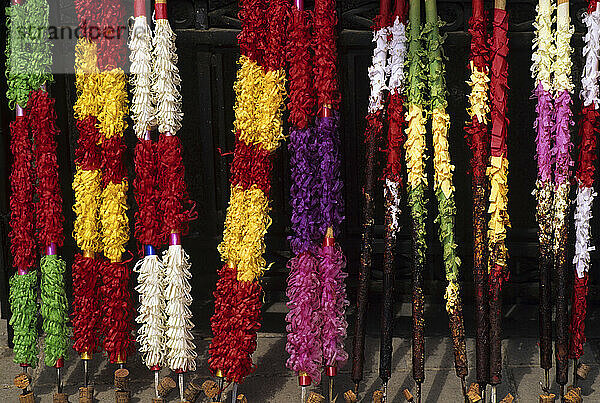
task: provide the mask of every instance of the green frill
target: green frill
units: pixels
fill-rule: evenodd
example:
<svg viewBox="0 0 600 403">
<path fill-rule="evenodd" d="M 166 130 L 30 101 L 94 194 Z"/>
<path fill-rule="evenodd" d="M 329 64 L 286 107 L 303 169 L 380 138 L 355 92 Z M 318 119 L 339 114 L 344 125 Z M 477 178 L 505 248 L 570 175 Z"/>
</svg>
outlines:
<svg viewBox="0 0 600 403">
<path fill-rule="evenodd" d="M 10 278 L 10 284 L 9 302 L 12 315 L 9 324 L 13 327 L 14 333 L 14 347 L 13 351 L 14 355 L 14 362 L 20 364 L 26 364 L 32 367 L 36 367 L 38 360 L 37 331 L 37 309 L 35 289 L 37 278 L 37 273 L 33 271 L 23 275 L 15 274 Z"/>
<path fill-rule="evenodd" d="M 66 268 L 65 262 L 59 257 L 55 255 L 42 256 L 40 264 L 42 273 L 41 284 L 41 313 L 43 320 L 42 328 L 45 334 L 44 361 L 47 366 L 54 366 L 59 358 L 65 358 L 69 344 L 68 330 L 67 326 L 68 316 L 68 304 L 65 292 L 64 281 L 64 275 Z"/>
</svg>

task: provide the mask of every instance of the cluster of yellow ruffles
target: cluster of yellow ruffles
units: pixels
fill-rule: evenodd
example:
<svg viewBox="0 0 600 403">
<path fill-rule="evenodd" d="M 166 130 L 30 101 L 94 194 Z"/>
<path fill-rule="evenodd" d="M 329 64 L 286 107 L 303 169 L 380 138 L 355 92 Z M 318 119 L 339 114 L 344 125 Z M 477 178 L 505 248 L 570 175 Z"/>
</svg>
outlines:
<svg viewBox="0 0 600 403">
<path fill-rule="evenodd" d="M 281 70 L 267 71 L 247 56 L 242 55 L 234 89 L 236 94 L 235 115 L 235 128 L 240 140 L 249 145 L 254 145 L 270 152 L 275 151 L 284 138 L 282 117 L 285 92 L 285 72 Z M 268 195 L 264 194 L 263 190 L 253 185 L 246 189 L 240 185 L 232 185 L 230 199 L 224 226 L 223 242 L 217 247 L 223 261 L 236 268 L 238 281 L 253 281 L 261 277 L 266 267 L 266 262 L 263 256 L 265 249 L 264 237 L 271 223 Z"/>
<path fill-rule="evenodd" d="M 489 100 L 489 94 L 488 96 L 490 78 L 487 69 L 480 69 L 475 66 L 471 60 L 470 66 L 471 68 L 471 74 L 467 84 L 471 87 L 471 91 L 468 97 L 469 105 L 467 112 L 472 120 L 475 116 L 480 124 L 487 124 L 487 115 L 490 111 Z"/>
<path fill-rule="evenodd" d="M 541 82 L 546 90 L 550 90 L 552 72 L 554 60 L 554 40 L 552 34 L 552 25 L 554 21 L 553 16 L 553 6 L 551 0 L 545 0 L 538 5 L 536 9 L 537 11 L 536 18 L 533 24 L 536 35 L 533 41 L 533 48 L 531 72 L 536 83 Z"/>
<path fill-rule="evenodd" d="M 490 259 L 494 259 L 490 263 L 506 267 L 507 250 L 505 244 L 506 234 L 506 227 L 510 227 L 510 223 L 507 206 L 508 204 L 508 159 L 504 156 L 492 156 L 486 172 L 490 181 L 491 187 L 488 212 L 490 216 L 488 232 L 488 243 L 490 246 Z"/>
<path fill-rule="evenodd" d="M 109 182 L 103 190 L 101 169 L 85 170 L 77 165 L 73 186 L 75 197 L 74 210 L 76 214 L 74 229 L 74 236 L 79 247 L 86 252 L 103 252 L 106 257 L 112 261 L 120 261 L 129 237 L 129 231 L 126 202 L 128 183 L 126 179 L 119 183 Z M 98 123 L 98 128 L 102 138 L 121 137 L 126 126 L 125 119 L 127 109 L 126 77 L 122 69 L 116 68 L 108 71 L 98 72 L 96 45 L 85 38 L 79 38 L 76 49 L 76 85 L 78 92 L 78 98 L 74 107 L 75 117 L 80 121 L 89 116 L 96 116 Z"/>
</svg>

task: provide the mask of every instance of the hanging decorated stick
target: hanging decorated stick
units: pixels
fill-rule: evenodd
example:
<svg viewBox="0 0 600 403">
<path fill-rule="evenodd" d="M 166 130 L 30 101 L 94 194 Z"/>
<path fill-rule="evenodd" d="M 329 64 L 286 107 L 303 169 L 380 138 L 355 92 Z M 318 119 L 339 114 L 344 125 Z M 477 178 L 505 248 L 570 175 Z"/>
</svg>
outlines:
<svg viewBox="0 0 600 403">
<path fill-rule="evenodd" d="M 130 82 L 133 88 L 131 113 L 138 142 L 135 148 L 135 169 L 134 192 L 138 210 L 135 215 L 135 236 L 144 257 L 136 263 L 134 269 L 138 274 L 138 285 L 136 289 L 140 295 L 140 309 L 136 320 L 140 325 L 137 338 L 144 363 L 154 372 L 156 399 L 160 398 L 158 386 L 160 368 L 166 364 L 167 345 L 166 334 L 165 270 L 161 260 L 157 253 L 157 249 L 161 244 L 161 226 L 158 206 L 160 198 L 158 186 L 159 163 L 157 144 L 152 140 L 150 131 L 156 122 L 152 94 L 152 80 L 154 76 L 152 69 L 152 36 L 147 21 L 145 0 L 139 0 L 134 3 L 134 22 L 129 41 L 131 68 Z"/>
<path fill-rule="evenodd" d="M 337 51 L 335 27 L 337 23 L 337 18 L 334 0 L 316 0 L 314 9 L 315 63 L 314 73 L 317 96 L 318 115 L 315 130 L 319 164 L 318 171 L 318 178 L 320 221 L 319 235 L 323 240 L 318 256 L 318 267 L 320 287 L 320 312 L 322 319 L 322 347 L 323 361 L 329 380 L 329 403 L 333 402 L 333 379 L 336 375 L 338 367 L 344 364 L 349 357 L 344 348 L 348 325 L 345 316 L 345 310 L 349 303 L 347 299 L 345 281 L 347 274 L 344 270 L 346 266 L 346 259 L 340 246 L 336 243 L 335 238 L 340 232 L 340 225 L 344 218 L 344 203 L 342 191 L 339 127 L 339 106 L 341 98 L 337 81 Z"/>
<path fill-rule="evenodd" d="M 490 205 L 488 211 L 491 215 L 489 223 L 488 236 L 488 264 L 489 278 L 490 356 L 490 383 L 492 387 L 492 401 L 496 401 L 496 386 L 501 383 L 502 367 L 501 342 L 501 321 L 502 315 L 501 292 L 502 283 L 508 280 L 508 269 L 507 265 L 508 253 L 505 243 L 507 227 L 510 227 L 508 212 L 508 165 L 506 140 L 508 123 L 506 112 L 508 85 L 508 66 L 507 62 L 508 48 L 508 15 L 505 10 L 506 0 L 496 0 L 495 3 L 491 49 L 492 54 L 490 88 L 492 129 L 491 134 L 490 164 L 486 172 L 490 182 Z"/>
<path fill-rule="evenodd" d="M 212 373 L 235 383 L 234 389 L 254 370 L 251 357 L 256 347 L 256 333 L 260 326 L 260 296 L 262 292 L 259 280 L 266 268 L 266 262 L 262 255 L 265 249 L 264 236 L 270 224 L 268 195 L 270 188 L 271 154 L 276 150 L 283 139 L 282 116 L 285 93 L 284 51 L 287 1 L 271 0 L 267 9 L 265 2 L 254 0 L 244 0 L 241 5 L 242 30 L 238 37 L 241 53 L 237 78 L 234 88 L 236 92 L 235 119 L 236 145 L 231 172 L 231 195 L 226 217 L 223 241 L 218 248 L 225 265 L 219 272 L 220 278 L 215 293 L 215 315 L 210 319 L 214 337 L 211 343 L 209 364 Z"/>
<path fill-rule="evenodd" d="M 366 147 L 365 154 L 365 180 L 362 190 L 363 205 L 362 210 L 362 237 L 359 279 L 359 285 L 357 297 L 357 313 L 354 337 L 352 379 L 355 385 L 355 393 L 358 394 L 359 385 L 363 378 L 365 333 L 366 329 L 366 316 L 368 305 L 368 296 L 372 259 L 373 217 L 374 211 L 375 155 L 377 143 L 383 133 L 385 100 L 387 75 L 387 58 L 390 24 L 390 0 L 380 0 L 380 11 L 374 21 L 374 32 L 373 41 L 376 45 L 373 52 L 372 63 L 369 68 L 370 90 L 366 129 L 364 134 Z"/>
<path fill-rule="evenodd" d="M 575 245 L 575 253 L 573 261 L 575 271 L 570 325 L 569 330 L 570 338 L 569 357 L 574 360 L 574 375 L 573 384 L 577 385 L 578 377 L 577 372 L 579 359 L 583 354 L 583 346 L 586 340 L 585 336 L 586 298 L 588 291 L 588 272 L 590 264 L 590 254 L 595 248 L 592 244 L 591 221 L 593 200 L 596 195 L 593 188 L 594 176 L 594 162 L 597 150 L 597 135 L 599 131 L 599 118 L 598 109 L 600 90 L 597 80 L 600 55 L 600 44 L 598 40 L 600 33 L 600 11 L 595 0 L 589 1 L 587 11 L 583 16 L 583 21 L 586 25 L 587 30 L 583 52 L 585 59 L 585 66 L 582 73 L 582 89 L 580 94 L 583 104 L 579 133 L 580 139 L 578 164 L 576 175 L 578 185 L 576 199 L 576 208 L 574 217 L 576 238 Z"/>
<path fill-rule="evenodd" d="M 128 182 L 127 173 L 123 163 L 123 155 L 126 147 L 123 141 L 123 133 L 126 127 L 125 118 L 128 110 L 125 73 L 120 66 L 124 65 L 125 49 L 118 36 L 106 35 L 118 27 L 123 17 L 119 0 L 111 0 L 101 4 L 99 30 L 104 33 L 97 42 L 98 88 L 97 102 L 99 103 L 97 118 L 101 141 L 102 175 L 103 189 L 100 198 L 99 215 L 103 254 L 106 259 L 102 264 L 102 283 L 100 290 L 102 301 L 101 333 L 103 340 L 103 347 L 111 363 L 118 364 L 121 369 L 127 361 L 127 356 L 134 351 L 131 322 L 132 307 L 129 289 L 130 268 L 127 261 L 122 260 L 129 237 L 129 224 L 127 214 L 127 200 Z M 117 390 L 117 395 L 128 394 L 128 392 L 121 393 Z"/>
<path fill-rule="evenodd" d="M 467 110 L 470 118 L 465 128 L 467 141 L 472 152 L 470 163 L 471 167 L 473 202 L 473 239 L 474 255 L 473 271 L 475 291 L 476 353 L 476 379 L 481 391 L 485 393 L 486 386 L 489 382 L 489 332 L 487 271 L 486 256 L 487 245 L 486 198 L 487 183 L 486 172 L 489 150 L 488 115 L 490 111 L 489 100 L 489 50 L 487 34 L 487 20 L 484 10 L 483 0 L 473 0 L 472 5 L 472 16 L 469 22 L 469 31 L 471 35 L 471 41 L 469 63 L 471 73 L 467 84 L 472 88 L 468 97 L 469 103 Z"/>
<path fill-rule="evenodd" d="M 446 276 L 448 283 L 445 295 L 446 301 L 446 309 L 449 315 L 451 336 L 453 341 L 455 370 L 462 383 L 463 395 L 466 396 L 465 378 L 468 372 L 464 326 L 460 296 L 460 287 L 458 281 L 460 260 L 456 254 L 455 233 L 455 217 L 456 211 L 452 173 L 454 167 L 451 163 L 448 142 L 448 131 L 450 123 L 450 118 L 446 111 L 447 105 L 445 75 L 443 57 L 443 40 L 439 32 L 440 22 L 437 13 L 436 0 L 425 0 L 426 14 L 426 25 L 424 31 L 427 35 L 427 55 L 429 67 L 428 83 L 430 94 L 430 106 L 431 110 L 434 153 L 434 188 L 438 204 L 439 214 L 436 221 L 439 225 L 439 238 L 441 243 Z"/>
<path fill-rule="evenodd" d="M 387 64 L 390 72 L 389 79 L 389 89 L 390 93 L 387 111 L 388 126 L 387 147 L 387 165 L 384 171 L 385 227 L 385 243 L 383 267 L 384 271 L 384 300 L 382 308 L 380 362 L 379 376 L 384 385 L 384 401 L 387 400 L 387 383 L 391 376 L 393 346 L 392 341 L 393 337 L 394 303 L 393 299 L 394 289 L 394 276 L 396 237 L 400 230 L 402 178 L 402 149 L 406 140 L 404 131 L 405 127 L 404 112 L 406 77 L 404 67 L 407 50 L 406 30 L 407 26 L 407 3 L 403 0 L 396 0 L 391 24 Z"/>
<path fill-rule="evenodd" d="M 36 256 L 36 246 L 43 250 L 40 262 L 41 274 L 41 302 L 42 328 L 45 334 L 44 346 L 45 364 L 57 368 L 57 391 L 54 398 L 67 399 L 62 392 L 61 372 L 68 346 L 67 303 L 64 286 L 65 262 L 56 254 L 64 239 L 63 230 L 62 200 L 58 178 L 58 169 L 55 138 L 58 133 L 53 100 L 46 91 L 46 87 L 53 79 L 50 69 L 52 63 L 50 42 L 47 35 L 27 36 L 21 34 L 32 27 L 48 27 L 49 6 L 46 0 L 31 0 L 26 3 L 13 2 L 8 10 L 7 70 L 9 107 L 16 109 L 16 119 L 11 124 L 11 151 L 13 155 L 13 164 L 10 175 L 11 191 L 10 203 L 11 213 L 11 252 L 17 273 L 11 277 L 9 300 L 12 314 L 10 322 L 14 330 L 14 360 L 20 364 L 27 380 L 27 367 L 37 365 L 37 313 L 36 292 L 37 274 L 34 268 Z M 24 384 L 21 401 L 33 401 L 33 395 Z"/>
<path fill-rule="evenodd" d="M 162 264 L 164 269 L 165 330 L 166 354 L 163 361 L 172 370 L 178 374 L 180 400 L 184 401 L 183 393 L 185 384 L 184 373 L 196 370 L 196 354 L 191 331 L 194 326 L 191 320 L 192 314 L 189 307 L 192 303 L 190 279 L 191 261 L 182 246 L 182 237 L 187 234 L 189 221 L 196 218 L 192 203 L 189 199 L 185 182 L 185 169 L 183 164 L 181 143 L 176 134 L 181 127 L 182 120 L 180 87 L 181 83 L 177 66 L 177 57 L 174 34 L 167 19 L 167 5 L 165 0 L 155 2 L 156 25 L 153 40 L 152 93 L 155 110 L 154 120 L 160 134 L 157 148 L 160 171 L 158 182 L 159 197 L 158 208 L 162 214 L 161 233 L 163 243 L 168 240 L 168 249 L 162 254 Z M 161 270 L 157 265 L 154 270 Z"/>
<path fill-rule="evenodd" d="M 286 349 L 290 355 L 286 366 L 297 373 L 302 395 L 306 395 L 306 389 L 314 380 L 317 385 L 320 381 L 323 358 L 322 327 L 320 305 L 321 300 L 317 250 L 319 215 L 319 198 L 316 190 L 318 186 L 316 129 L 311 124 L 316 104 L 316 93 L 312 83 L 313 69 L 313 55 L 311 51 L 311 13 L 303 9 L 304 3 L 301 1 L 296 3 L 291 12 L 290 33 L 287 51 L 287 57 L 290 67 L 289 71 L 290 91 L 288 107 L 290 114 L 290 140 L 288 148 L 290 152 L 290 164 L 292 184 L 290 190 L 292 213 L 291 219 L 293 234 L 290 238 L 291 248 L 295 255 L 287 264 L 290 271 L 286 293 L 289 300 L 287 304 L 290 310 L 286 317 L 288 335 Z"/>
<path fill-rule="evenodd" d="M 561 396 L 564 396 L 564 387 L 568 380 L 568 355 L 569 341 L 568 330 L 567 271 L 566 261 L 567 257 L 568 225 L 569 196 L 572 160 L 570 154 L 572 146 L 570 139 L 570 128 L 573 124 L 571 109 L 573 84 L 571 80 L 571 70 L 572 66 L 570 40 L 573 32 L 573 28 L 570 23 L 568 1 L 560 0 L 557 7 L 557 29 L 555 37 L 556 51 L 556 58 L 553 64 L 553 81 L 555 114 L 553 155 L 555 156 L 554 179 L 553 227 L 554 269 L 557 281 L 556 299 L 556 338 L 555 345 L 556 367 L 556 382 L 561 385 Z"/>
<path fill-rule="evenodd" d="M 408 179 L 408 204 L 410 208 L 412 223 L 413 263 L 412 274 L 412 375 L 417 387 L 417 403 L 421 402 L 421 385 L 424 380 L 424 324 L 423 273 L 425 262 L 426 243 L 425 238 L 425 224 L 427 212 L 425 208 L 426 200 L 424 189 L 427 184 L 424 169 L 425 137 L 425 103 L 423 91 L 425 84 L 423 77 L 425 73 L 423 62 L 425 53 L 421 43 L 421 39 L 420 0 L 409 0 L 408 61 L 408 77 L 407 98 L 408 110 L 406 114 L 407 128 L 407 139 L 405 145 L 405 155 Z"/>
<path fill-rule="evenodd" d="M 552 243 L 552 221 L 553 187 L 551 160 L 552 114 L 552 85 L 551 76 L 555 53 L 552 38 L 552 19 L 553 9 L 550 0 L 539 0 L 536 19 L 534 23 L 535 33 L 533 45 L 532 65 L 531 70 L 535 83 L 534 95 L 537 99 L 536 113 L 537 117 L 534 126 L 536 130 L 536 143 L 537 177 L 535 195 L 537 199 L 536 218 L 538 223 L 540 295 L 539 310 L 540 336 L 540 365 L 545 371 L 545 381 L 544 386 L 547 392 L 550 386 L 549 377 L 549 371 L 552 366 L 552 311 L 551 288 L 553 254 Z"/>
</svg>

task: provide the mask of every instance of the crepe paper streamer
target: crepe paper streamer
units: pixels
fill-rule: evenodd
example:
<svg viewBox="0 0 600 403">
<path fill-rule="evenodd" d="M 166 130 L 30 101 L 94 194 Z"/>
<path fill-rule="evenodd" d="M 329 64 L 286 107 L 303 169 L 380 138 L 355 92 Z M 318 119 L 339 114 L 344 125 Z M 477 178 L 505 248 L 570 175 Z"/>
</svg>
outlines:
<svg viewBox="0 0 600 403">
<path fill-rule="evenodd" d="M 366 127 L 364 136 L 366 144 L 365 159 L 365 180 L 362 190 L 363 205 L 362 214 L 362 230 L 361 261 L 357 302 L 358 308 L 354 335 L 352 380 L 357 386 L 363 378 L 365 337 L 366 329 L 366 315 L 368 304 L 368 294 L 372 261 L 372 250 L 374 202 L 374 177 L 376 145 L 383 133 L 384 119 L 384 98 L 387 87 L 387 66 L 390 17 L 388 1 L 382 0 L 380 4 L 380 13 L 374 18 L 373 37 L 374 47 L 371 64 L 368 70 L 370 85 L 370 92 Z"/>
<path fill-rule="evenodd" d="M 48 27 L 49 6 L 46 0 L 32 0 L 19 4 L 12 4 L 7 9 L 7 34 L 6 58 L 7 96 L 10 108 L 15 109 L 18 105 L 24 108 L 28 105 L 30 92 L 38 89 L 45 83 L 50 83 L 53 79 L 50 71 L 52 63 L 51 46 L 47 30 L 42 29 L 39 35 L 24 35 L 23 32 L 30 32 L 31 27 Z"/>
<path fill-rule="evenodd" d="M 489 332 L 487 266 L 486 254 L 487 246 L 486 200 L 485 195 L 487 186 L 486 179 L 486 173 L 489 150 L 488 115 L 490 110 L 489 101 L 489 50 L 487 32 L 487 19 L 484 12 L 483 1 L 473 1 L 472 6 L 472 15 L 469 21 L 469 31 L 471 38 L 469 61 L 470 77 L 467 83 L 470 87 L 467 111 L 470 119 L 466 122 L 465 137 L 472 153 L 470 160 L 470 169 L 472 177 L 473 206 L 472 210 L 473 220 L 473 236 L 474 252 L 473 274 L 475 286 L 476 320 L 476 375 L 478 384 L 487 384 L 489 380 Z"/>
<path fill-rule="evenodd" d="M 9 323 L 13 328 L 14 332 L 13 343 L 14 362 L 18 364 L 24 364 L 36 368 L 38 360 L 37 333 L 37 309 L 36 296 L 34 291 L 37 281 L 37 271 L 31 271 L 25 274 L 14 274 L 10 279 L 10 286 L 9 301 L 11 309 L 11 317 Z"/>
<path fill-rule="evenodd" d="M 44 361 L 47 366 L 55 366 L 58 360 L 66 358 L 69 345 L 68 329 L 67 325 L 68 317 L 68 305 L 64 285 L 64 275 L 66 267 L 65 261 L 55 255 L 46 255 L 41 258 L 40 266 L 42 275 L 41 284 L 41 313 L 43 320 L 42 328 L 45 334 L 44 349 Z"/>
<path fill-rule="evenodd" d="M 136 176 L 134 180 L 134 193 L 138 209 L 135 214 L 135 236 L 138 242 L 141 256 L 143 256 L 141 248 L 145 245 L 157 246 L 161 244 L 161 229 L 159 205 L 160 199 L 158 188 L 159 174 L 163 171 L 159 171 L 158 158 L 158 144 L 149 139 L 138 140 L 135 149 L 135 155 L 134 159 Z"/>
<path fill-rule="evenodd" d="M 191 277 L 189 257 L 180 244 L 171 244 L 161 257 L 165 270 L 165 280 L 166 284 L 165 293 L 167 322 L 166 323 L 166 341 L 167 353 L 166 360 L 170 368 L 175 371 L 180 370 L 185 371 L 195 371 L 196 367 L 195 359 L 197 355 L 191 332 L 194 326 L 191 320 L 192 314 L 189 308 L 193 300 L 191 296 L 191 286 L 189 282 Z"/>
<path fill-rule="evenodd" d="M 570 153 L 572 148 L 572 144 L 570 140 L 570 128 L 573 124 L 571 108 L 572 102 L 570 93 L 565 90 L 560 92 L 554 101 L 555 107 L 555 129 L 554 146 L 552 153 L 555 157 L 555 183 L 558 185 L 570 180 L 570 173 L 573 162 Z"/>
<path fill-rule="evenodd" d="M 147 130 L 151 127 L 155 126 L 155 121 L 156 117 L 152 100 L 152 86 L 153 76 L 152 65 L 153 61 L 152 48 L 152 35 L 145 15 L 139 15 L 134 18 L 134 24 L 130 36 L 128 45 L 131 52 L 129 58 L 131 62 L 129 82 L 133 88 L 133 93 L 131 103 L 131 116 L 134 123 L 134 132 L 139 139 L 144 138 Z"/>
<path fill-rule="evenodd" d="M 587 13 L 583 13 L 583 20 L 587 28 L 583 53 L 586 61 L 582 74 L 582 88 L 580 95 L 583 102 L 582 117 L 579 130 L 580 141 L 578 165 L 576 174 L 578 185 L 576 200 L 576 208 L 574 216 L 576 238 L 573 262 L 575 269 L 575 276 L 569 333 L 570 335 L 569 358 L 577 360 L 583 355 L 583 347 L 586 340 L 585 333 L 585 323 L 588 287 L 587 283 L 590 264 L 590 252 L 596 249 L 592 243 L 592 236 L 591 225 L 593 200 L 596 195 L 593 189 L 597 141 L 598 127 L 598 100 L 599 88 L 597 83 L 598 73 L 598 61 L 600 57 L 600 12 L 595 1 L 589 1 Z"/>
<path fill-rule="evenodd" d="M 100 104 L 97 102 L 99 79 L 99 71 L 97 65 L 97 48 L 96 44 L 81 36 L 76 43 L 75 52 L 75 65 L 77 97 L 74 107 L 74 116 L 79 121 L 83 121 L 89 116 L 98 116 Z"/>
<path fill-rule="evenodd" d="M 233 164 L 232 169 L 232 179 L 231 196 L 224 227 L 224 236 L 218 250 L 227 265 L 237 270 L 237 280 L 225 282 L 225 286 L 231 288 L 233 302 L 216 301 L 215 317 L 211 320 L 213 331 L 220 332 L 229 329 L 227 334 L 215 333 L 214 342 L 211 346 L 211 368 L 213 372 L 220 371 L 228 381 L 239 383 L 254 370 L 251 357 L 256 347 L 256 332 L 260 326 L 260 295 L 262 291 L 258 281 L 266 267 L 264 257 L 264 236 L 270 224 L 268 195 L 262 189 L 269 189 L 269 170 L 261 169 L 262 178 L 255 176 L 253 171 L 240 172 L 240 168 L 247 168 L 253 165 Z M 250 0 L 241 3 L 240 12 L 242 30 L 238 37 L 241 52 L 240 67 L 234 87 L 236 97 L 234 126 L 237 138 L 235 155 L 240 143 L 245 143 L 245 150 L 256 152 L 245 161 L 254 163 L 257 158 L 261 168 L 272 167 L 260 156 L 272 153 L 283 139 L 282 113 L 285 94 L 285 73 L 282 68 L 285 54 L 282 50 L 284 39 L 273 35 L 284 32 L 286 14 L 280 0 L 279 4 Z M 222 324 L 215 324 L 218 319 L 227 320 Z"/>
<path fill-rule="evenodd" d="M 128 284 L 131 273 L 127 262 L 113 262 L 103 261 L 101 269 L 102 271 L 102 283 L 100 290 L 103 305 L 101 308 L 102 316 L 101 321 L 103 341 L 103 347 L 111 363 L 122 363 L 126 361 L 127 356 L 133 353 L 135 349 L 134 340 L 132 334 L 131 318 L 133 312 Z"/>
<path fill-rule="evenodd" d="M 450 123 L 450 118 L 445 109 L 447 105 L 447 95 L 443 48 L 443 39 L 440 35 L 439 28 L 442 24 L 437 15 L 437 5 L 435 0 L 427 0 L 425 4 L 426 10 L 426 24 L 421 34 L 426 37 L 428 67 L 429 107 L 431 111 L 434 155 L 434 188 L 438 204 L 439 213 L 436 221 L 439 226 L 439 237 L 443 252 L 443 258 L 448 285 L 444 296 L 446 300 L 446 309 L 450 318 L 450 329 L 453 342 L 455 358 L 455 368 L 457 376 L 464 379 L 468 372 L 464 326 L 462 315 L 462 305 L 460 299 L 460 288 L 458 281 L 460 260 L 456 254 L 455 231 L 455 219 L 456 209 L 454 199 L 454 188 L 452 180 L 452 172 L 455 168 L 451 163 L 447 136 Z"/>
<path fill-rule="evenodd" d="M 324 321 L 320 313 L 321 296 L 319 292 L 321 284 L 318 270 L 319 260 L 310 252 L 304 252 L 290 260 L 287 266 L 290 271 L 287 281 L 286 295 L 288 299 L 287 305 L 289 309 L 286 319 L 287 342 L 286 350 L 290 355 L 286 363 L 287 367 L 296 372 L 305 372 L 316 384 L 320 384 L 321 372 L 321 366 L 323 361 L 322 344 L 322 337 Z"/>
<path fill-rule="evenodd" d="M 181 111 L 181 96 L 179 92 L 181 81 L 177 64 L 178 59 L 176 50 L 175 41 L 176 36 L 166 18 L 157 18 L 156 23 L 153 39 L 152 37 L 153 51 L 153 69 L 154 79 L 152 83 L 152 94 L 155 101 L 155 111 L 154 119 L 160 133 L 169 133 L 174 134 L 178 132 L 181 127 L 181 122 L 183 118 Z"/>
<path fill-rule="evenodd" d="M 336 10 L 336 2 L 331 0 L 317 0 L 315 3 L 313 22 L 314 20 L 315 56 L 314 62 L 315 80 L 315 84 L 318 100 L 318 105 L 322 108 L 326 107 L 335 111 L 339 109 L 341 98 L 337 80 L 337 63 L 338 55 L 336 42 L 337 38 L 336 27 L 338 20 Z"/>
</svg>

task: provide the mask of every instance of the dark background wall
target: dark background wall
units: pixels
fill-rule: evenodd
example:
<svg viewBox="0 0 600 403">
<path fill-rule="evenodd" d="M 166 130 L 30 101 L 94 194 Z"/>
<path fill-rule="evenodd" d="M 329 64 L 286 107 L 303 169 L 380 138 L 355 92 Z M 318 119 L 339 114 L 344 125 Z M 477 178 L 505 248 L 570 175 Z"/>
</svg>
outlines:
<svg viewBox="0 0 600 403">
<path fill-rule="evenodd" d="M 222 226 L 229 196 L 228 171 L 233 149 L 233 90 L 238 54 L 236 38 L 240 25 L 235 1 L 169 0 L 169 17 L 178 36 L 177 43 L 182 84 L 184 123 L 179 135 L 183 142 L 187 184 L 191 198 L 197 202 L 198 219 L 192 223 L 183 244 L 193 259 L 193 287 L 195 322 L 206 330 L 217 269 L 220 265 L 216 247 L 221 238 Z M 535 101 L 530 99 L 533 83 L 530 76 L 532 29 L 536 1 L 508 1 L 510 15 L 509 96 L 509 212 L 513 223 L 508 235 L 510 281 L 505 288 L 505 303 L 537 304 L 537 241 L 533 190 L 536 172 L 533 123 Z M 349 293 L 354 298 L 357 279 L 360 232 L 360 189 L 362 181 L 364 118 L 368 101 L 369 85 L 367 74 L 372 48 L 370 24 L 378 9 L 378 1 L 338 1 L 339 31 L 339 79 L 343 96 L 342 111 L 343 176 L 345 181 L 346 216 L 341 241 L 348 257 Z M 455 169 L 455 181 L 457 204 L 456 231 L 466 302 L 472 301 L 472 260 L 471 193 L 468 161 L 470 152 L 465 141 L 463 127 L 466 120 L 468 47 L 470 39 L 466 29 L 472 6 L 466 1 L 438 0 L 440 17 L 447 23 L 443 29 L 448 35 L 445 45 L 449 104 L 448 111 L 451 117 L 450 149 Z M 273 263 L 263 280 L 266 304 L 284 299 L 286 272 L 285 264 L 290 257 L 288 242 L 290 208 L 288 202 L 290 181 L 287 150 L 284 145 L 274 156 L 272 199 L 273 224 L 267 237 L 267 261 Z M 65 232 L 71 234 L 73 220 L 71 183 L 74 170 L 73 159 L 77 136 L 74 126 L 72 108 L 75 98 L 74 75 L 59 74 L 50 89 L 55 98 L 61 133 L 59 140 L 59 161 L 66 219 Z M 8 124 L 15 114 L 8 109 L 3 96 L 0 117 L 0 290 L 2 317 L 7 317 L 7 280 L 11 272 L 8 233 L 8 178 L 10 163 Z M 428 263 L 425 275 L 425 291 L 429 302 L 441 304 L 445 283 L 437 232 L 433 219 L 437 213 L 433 195 L 429 192 Z M 408 300 L 410 281 L 410 222 L 404 213 L 396 270 L 396 291 L 398 300 Z M 381 265 L 383 249 L 383 206 L 381 182 L 378 191 L 372 297 L 376 301 L 381 290 Z M 575 47 L 573 75 L 578 95 L 583 58 L 581 54 L 583 27 L 579 18 L 586 5 L 579 0 L 570 6 L 576 32 L 571 43 Z M 60 0 L 52 6 L 53 17 L 63 21 L 73 17 L 72 0 Z M 590 300 L 598 303 L 598 256 L 592 252 L 591 285 Z M 125 134 L 128 145 L 126 162 L 132 178 L 132 155 L 135 137 L 129 128 Z M 70 263 L 75 249 L 72 237 L 68 236 L 62 254 Z M 598 239 L 597 220 L 600 203 L 596 203 L 592 227 Z M 6 85 L 4 78 L 0 83 L 0 92 L 5 93 Z M 427 152 L 433 152 L 429 135 Z M 432 158 L 427 161 L 431 179 Z M 579 102 L 575 98 L 574 111 L 579 111 Z M 2 31 L 1 47 L 5 44 L 5 32 Z M 130 195 L 130 214 L 135 207 Z M 133 239 L 128 250 L 136 251 Z M 573 129 L 574 143 L 580 142 Z M 0 63 L 4 61 L 4 52 L 0 52 Z M 2 10 L 2 27 L 5 18 Z"/>
</svg>

